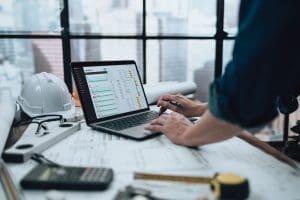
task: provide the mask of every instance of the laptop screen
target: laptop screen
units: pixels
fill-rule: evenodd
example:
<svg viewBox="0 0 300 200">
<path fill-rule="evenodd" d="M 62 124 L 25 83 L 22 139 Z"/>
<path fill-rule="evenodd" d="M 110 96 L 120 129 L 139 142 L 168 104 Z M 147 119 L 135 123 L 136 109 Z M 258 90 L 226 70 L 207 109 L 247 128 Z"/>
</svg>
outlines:
<svg viewBox="0 0 300 200">
<path fill-rule="evenodd" d="M 126 65 L 105 66 L 89 67 L 84 67 L 84 72 L 88 86 L 92 101 L 93 105 L 97 118 L 101 118 L 105 117 L 147 108 L 147 103 L 143 93 L 142 87 L 140 83 L 138 75 L 134 65 L 132 64 L 128 64 Z"/>
<path fill-rule="evenodd" d="M 95 121 L 99 119 L 107 119 L 142 110 L 148 109 L 148 104 L 144 93 L 142 84 L 134 61 L 109 61 L 107 62 L 103 62 L 95 63 L 97 62 L 88 63 L 73 63 L 73 72 L 76 83 L 83 108 L 85 112 L 86 121 Z"/>
</svg>

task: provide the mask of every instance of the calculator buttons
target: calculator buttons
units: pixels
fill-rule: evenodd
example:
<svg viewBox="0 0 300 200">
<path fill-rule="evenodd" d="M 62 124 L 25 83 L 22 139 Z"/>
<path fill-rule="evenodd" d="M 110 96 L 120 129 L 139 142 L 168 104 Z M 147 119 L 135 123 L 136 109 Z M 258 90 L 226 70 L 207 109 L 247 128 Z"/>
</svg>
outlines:
<svg viewBox="0 0 300 200">
<path fill-rule="evenodd" d="M 99 190 L 104 190 L 109 186 L 112 181 L 113 175 L 113 169 L 101 167 L 95 168 L 71 167 L 59 167 L 47 166 L 39 165 L 28 174 L 21 182 L 22 187 L 32 189 L 57 189 L 92 190 L 94 191 Z M 43 176 L 43 178 L 40 177 Z"/>
</svg>

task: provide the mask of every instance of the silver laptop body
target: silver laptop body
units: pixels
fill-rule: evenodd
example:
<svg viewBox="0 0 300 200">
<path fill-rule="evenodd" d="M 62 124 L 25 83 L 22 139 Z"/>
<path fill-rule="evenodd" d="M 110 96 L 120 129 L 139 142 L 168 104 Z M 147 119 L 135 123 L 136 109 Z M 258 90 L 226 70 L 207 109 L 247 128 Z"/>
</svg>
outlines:
<svg viewBox="0 0 300 200">
<path fill-rule="evenodd" d="M 158 117 L 158 113 L 150 110 L 148 103 L 137 67 L 134 61 L 130 60 L 120 61 L 83 62 L 75 62 L 71 63 L 72 71 L 87 124 L 89 126 L 95 129 L 108 133 L 125 137 L 136 140 L 144 140 L 159 135 L 159 133 L 152 133 L 144 129 L 145 124 L 146 124 Z"/>
</svg>

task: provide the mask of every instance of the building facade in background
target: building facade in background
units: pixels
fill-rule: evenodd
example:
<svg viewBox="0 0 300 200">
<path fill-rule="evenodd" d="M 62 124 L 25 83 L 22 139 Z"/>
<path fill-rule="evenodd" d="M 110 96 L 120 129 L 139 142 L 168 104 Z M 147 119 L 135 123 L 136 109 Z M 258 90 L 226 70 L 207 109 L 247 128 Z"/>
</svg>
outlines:
<svg viewBox="0 0 300 200">
<path fill-rule="evenodd" d="M 146 36 L 153 36 L 158 38 L 146 39 L 146 73 L 147 83 L 152 83 L 160 81 L 195 81 L 198 86 L 196 97 L 202 100 L 207 100 L 208 85 L 213 79 L 215 43 L 213 39 L 209 40 L 171 39 L 159 39 L 160 36 L 211 36 L 215 35 L 216 11 L 216 0 L 146 0 Z M 116 38 L 100 39 L 71 39 L 71 61 L 90 61 L 101 60 L 132 59 L 136 61 L 142 78 L 143 76 L 143 40 L 135 38 L 118 38 L 118 36 L 130 36 L 143 35 L 143 18 L 142 1 L 138 0 L 69 0 L 70 32 L 74 35 L 100 35 L 117 36 Z M 20 93 L 20 89 L 25 79 L 34 73 L 45 71 L 55 74 L 63 79 L 64 74 L 63 63 L 62 41 L 58 38 L 36 38 L 32 39 L 0 39 L 0 91 L 6 91 L 14 98 Z M 60 35 L 60 13 L 62 4 L 61 0 L 0 0 L 0 33 L 37 34 L 55 34 Z M 230 17 L 225 18 L 225 27 L 236 27 L 236 12 L 231 12 Z M 236 8 L 240 0 L 225 1 L 227 7 L 231 9 Z M 14 87 L 7 86 L 14 85 Z"/>
</svg>

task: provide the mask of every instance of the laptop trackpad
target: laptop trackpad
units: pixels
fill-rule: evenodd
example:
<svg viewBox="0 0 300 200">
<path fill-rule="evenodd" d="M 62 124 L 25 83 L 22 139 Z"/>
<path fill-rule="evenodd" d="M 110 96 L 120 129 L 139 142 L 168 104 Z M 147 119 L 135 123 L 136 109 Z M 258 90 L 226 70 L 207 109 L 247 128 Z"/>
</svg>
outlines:
<svg viewBox="0 0 300 200">
<path fill-rule="evenodd" d="M 144 127 L 144 125 L 139 125 L 141 126 L 138 126 L 122 130 L 120 132 L 125 135 L 129 135 L 133 137 L 138 137 L 138 138 L 142 137 L 141 138 L 149 135 L 156 134 L 149 131 L 150 130 L 145 130 Z"/>
</svg>

